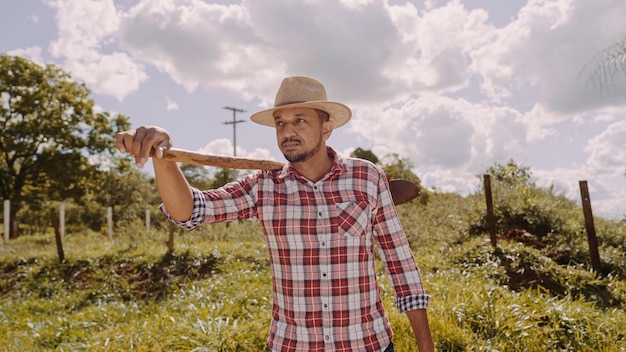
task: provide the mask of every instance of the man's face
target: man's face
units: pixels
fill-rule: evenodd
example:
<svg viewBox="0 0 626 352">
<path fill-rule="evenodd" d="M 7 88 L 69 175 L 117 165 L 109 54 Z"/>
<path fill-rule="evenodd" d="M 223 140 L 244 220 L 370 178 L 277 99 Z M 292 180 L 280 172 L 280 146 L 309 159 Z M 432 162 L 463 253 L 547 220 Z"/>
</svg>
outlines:
<svg viewBox="0 0 626 352">
<path fill-rule="evenodd" d="M 286 108 L 278 110 L 274 114 L 274 120 L 278 145 L 285 158 L 292 163 L 303 162 L 320 152 L 326 153 L 325 148 L 325 142 L 329 137 L 332 130 L 332 123 L 329 121 L 322 121 L 316 110 L 311 108 L 301 108 Z"/>
</svg>

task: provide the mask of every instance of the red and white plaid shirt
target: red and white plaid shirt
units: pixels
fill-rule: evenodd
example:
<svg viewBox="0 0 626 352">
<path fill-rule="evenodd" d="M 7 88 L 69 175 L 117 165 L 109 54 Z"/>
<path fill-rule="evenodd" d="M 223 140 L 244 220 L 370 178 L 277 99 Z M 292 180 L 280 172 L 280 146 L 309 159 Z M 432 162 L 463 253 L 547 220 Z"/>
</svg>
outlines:
<svg viewBox="0 0 626 352">
<path fill-rule="evenodd" d="M 202 191 L 194 189 L 194 210 L 191 219 L 178 225 L 191 229 L 203 224 L 242 219 L 257 219 L 262 226 L 267 241 L 273 277 L 273 300 L 272 319 L 268 344 L 273 351 L 383 351 L 391 341 L 392 331 L 381 301 L 375 268 L 374 241 L 379 248 L 379 252 L 396 294 L 396 304 L 400 312 L 428 307 L 430 296 L 425 293 L 415 261 L 395 209 L 384 172 L 373 164 L 364 160 L 340 157 L 329 147 L 328 154 L 334 157 L 332 168 L 324 178 L 314 183 L 301 176 L 288 164 L 280 171 L 259 171 L 216 190 Z"/>
</svg>

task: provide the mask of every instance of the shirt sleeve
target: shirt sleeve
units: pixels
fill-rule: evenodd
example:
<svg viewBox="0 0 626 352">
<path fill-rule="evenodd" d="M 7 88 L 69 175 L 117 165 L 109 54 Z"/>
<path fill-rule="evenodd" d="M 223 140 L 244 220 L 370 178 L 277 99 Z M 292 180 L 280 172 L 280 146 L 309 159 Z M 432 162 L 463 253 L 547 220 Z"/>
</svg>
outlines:
<svg viewBox="0 0 626 352">
<path fill-rule="evenodd" d="M 201 225 L 227 221 L 249 219 L 256 218 L 256 209 L 257 191 L 258 187 L 255 175 L 249 175 L 215 190 L 206 190 L 202 191 L 192 187 L 193 205 L 192 214 L 189 220 L 183 221 L 176 221 L 171 218 L 164 204 L 161 204 L 159 208 L 166 217 L 175 224 L 184 228 L 191 230 Z"/>
<path fill-rule="evenodd" d="M 183 221 L 178 221 L 172 219 L 164 204 L 159 205 L 159 210 L 166 216 L 169 221 L 181 227 L 191 230 L 202 224 L 203 222 L 205 211 L 207 205 L 202 191 L 192 187 L 193 204 L 192 214 L 189 220 Z"/>
<path fill-rule="evenodd" d="M 421 277 L 405 233 L 400 222 L 391 194 L 387 177 L 382 172 L 378 186 L 378 203 L 373 210 L 373 217 L 374 236 L 379 248 L 379 253 L 396 295 L 396 306 L 400 312 L 417 309 L 427 309 L 430 299 L 430 295 L 426 294 Z"/>
</svg>

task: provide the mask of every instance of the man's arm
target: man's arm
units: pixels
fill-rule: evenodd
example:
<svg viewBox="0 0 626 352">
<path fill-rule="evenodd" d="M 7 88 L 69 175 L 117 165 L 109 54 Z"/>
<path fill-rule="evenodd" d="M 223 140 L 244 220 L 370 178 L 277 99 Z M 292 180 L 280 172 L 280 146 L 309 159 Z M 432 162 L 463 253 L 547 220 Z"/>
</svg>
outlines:
<svg viewBox="0 0 626 352">
<path fill-rule="evenodd" d="M 127 152 L 133 156 L 137 165 L 141 167 L 147 162 L 151 152 L 154 152 L 153 164 L 155 172 L 156 185 L 160 196 L 172 219 L 179 221 L 186 221 L 191 217 L 193 208 L 193 198 L 191 190 L 187 181 L 176 162 L 168 161 L 162 159 L 163 151 L 168 149 L 172 146 L 170 134 L 165 130 L 157 127 L 141 127 L 137 129 L 118 133 L 116 136 L 116 147 L 122 152 Z"/>
<path fill-rule="evenodd" d="M 406 312 L 408 318 L 411 324 L 417 342 L 418 348 L 420 352 L 435 352 L 434 344 L 431 333 L 428 321 L 427 310 L 425 309 L 416 309 L 414 310 L 410 310 Z"/>
<path fill-rule="evenodd" d="M 157 158 L 153 158 L 153 162 L 155 174 L 156 185 L 164 205 L 172 219 L 178 221 L 186 221 L 191 218 L 194 204 L 193 199 L 192 192 L 187 180 L 181 170 L 175 162 L 167 161 Z"/>
</svg>

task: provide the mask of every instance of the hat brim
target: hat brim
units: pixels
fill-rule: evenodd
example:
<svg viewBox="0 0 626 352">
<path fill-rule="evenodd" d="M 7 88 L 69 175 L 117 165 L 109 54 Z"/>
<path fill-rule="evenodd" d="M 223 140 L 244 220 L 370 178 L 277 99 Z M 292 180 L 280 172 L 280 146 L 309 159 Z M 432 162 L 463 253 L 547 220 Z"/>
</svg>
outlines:
<svg viewBox="0 0 626 352">
<path fill-rule="evenodd" d="M 313 101 L 283 105 L 260 111 L 251 115 L 250 119 L 254 122 L 271 127 L 275 127 L 274 114 L 277 110 L 288 108 L 292 108 L 303 107 L 316 109 L 324 111 L 330 115 L 330 119 L 333 121 L 335 129 L 345 124 L 350 120 L 352 113 L 349 107 L 343 104 L 324 100 L 325 101 Z"/>
</svg>

